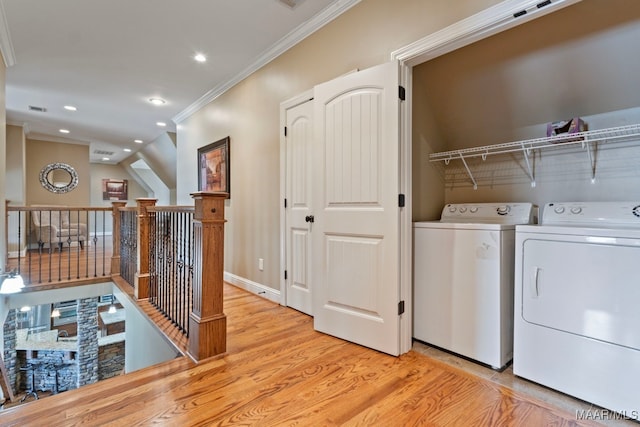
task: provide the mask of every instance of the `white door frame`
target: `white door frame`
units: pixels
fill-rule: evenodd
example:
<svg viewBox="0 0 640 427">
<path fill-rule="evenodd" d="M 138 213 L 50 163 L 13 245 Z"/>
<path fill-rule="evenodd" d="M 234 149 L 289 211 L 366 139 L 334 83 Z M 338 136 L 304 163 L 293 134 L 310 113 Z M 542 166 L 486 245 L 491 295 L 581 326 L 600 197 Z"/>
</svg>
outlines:
<svg viewBox="0 0 640 427">
<path fill-rule="evenodd" d="M 286 111 L 289 109 L 309 101 L 313 99 L 313 89 L 311 89 L 285 101 L 280 104 L 280 203 L 280 263 L 280 305 L 286 306 L 286 296 L 287 288 L 284 273 L 287 267 L 286 262 L 286 250 L 291 249 L 286 246 L 286 210 L 284 207 L 284 201 L 286 197 L 286 142 L 286 138 L 284 132 L 286 125 Z"/>
<path fill-rule="evenodd" d="M 400 140 L 401 175 L 400 179 L 401 191 L 405 194 L 406 206 L 401 214 L 400 235 L 401 244 L 400 265 L 401 299 L 405 301 L 405 311 L 400 320 L 400 350 L 403 354 L 412 348 L 412 267 L 413 263 L 412 242 L 412 163 L 411 159 L 412 139 L 412 77 L 413 67 L 432 59 L 506 30 L 579 2 L 583 0 L 555 0 L 550 4 L 541 8 L 536 7 L 544 0 L 506 0 L 392 52 L 390 60 L 397 60 L 402 65 L 400 78 L 401 84 L 406 90 L 406 100 L 401 107 Z M 514 15 L 526 10 L 524 15 L 515 18 Z"/>
</svg>

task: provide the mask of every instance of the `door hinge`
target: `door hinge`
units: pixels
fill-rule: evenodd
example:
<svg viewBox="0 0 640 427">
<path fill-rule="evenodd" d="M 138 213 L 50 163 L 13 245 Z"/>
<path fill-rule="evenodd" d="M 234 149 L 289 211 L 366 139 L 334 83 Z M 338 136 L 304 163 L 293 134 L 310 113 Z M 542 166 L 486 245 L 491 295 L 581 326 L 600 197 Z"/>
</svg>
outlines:
<svg viewBox="0 0 640 427">
<path fill-rule="evenodd" d="M 285 197 L 284 202 L 284 207 L 286 210 L 287 206 L 287 200 Z"/>
<path fill-rule="evenodd" d="M 284 130 L 284 135 L 286 138 L 287 134 L 287 128 L 285 125 Z"/>
<path fill-rule="evenodd" d="M 285 270 L 284 273 L 284 280 L 287 280 L 287 270 Z"/>
<path fill-rule="evenodd" d="M 403 194 L 399 194 L 398 203 L 399 207 L 405 207 L 405 195 Z"/>
<path fill-rule="evenodd" d="M 398 315 L 402 315 L 405 311 L 405 301 L 403 300 L 398 303 Z"/>
<path fill-rule="evenodd" d="M 401 101 L 405 101 L 406 97 L 406 92 L 404 87 L 403 86 L 399 86 L 399 97 Z"/>
</svg>

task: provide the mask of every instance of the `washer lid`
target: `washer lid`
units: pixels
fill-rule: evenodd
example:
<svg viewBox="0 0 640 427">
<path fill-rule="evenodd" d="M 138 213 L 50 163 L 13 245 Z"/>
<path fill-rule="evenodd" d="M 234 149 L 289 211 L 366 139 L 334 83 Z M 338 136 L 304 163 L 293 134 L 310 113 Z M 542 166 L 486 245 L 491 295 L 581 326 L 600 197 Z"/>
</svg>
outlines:
<svg viewBox="0 0 640 427">
<path fill-rule="evenodd" d="M 515 224 L 501 224 L 491 223 L 469 222 L 453 222 L 431 221 L 425 222 L 414 222 L 413 225 L 414 229 L 435 229 L 458 230 L 475 230 L 492 231 L 515 230 L 516 226 Z"/>
<path fill-rule="evenodd" d="M 541 219 L 541 225 L 547 225 L 573 227 L 602 228 L 627 228 L 640 229 L 640 201 L 631 201 L 627 202 L 559 202 L 547 203 L 544 207 Z"/>
<path fill-rule="evenodd" d="M 447 204 L 443 209 L 440 221 L 446 223 L 466 223 L 489 224 L 529 224 L 533 222 L 533 205 L 530 203 L 466 203 L 464 204 Z"/>
</svg>

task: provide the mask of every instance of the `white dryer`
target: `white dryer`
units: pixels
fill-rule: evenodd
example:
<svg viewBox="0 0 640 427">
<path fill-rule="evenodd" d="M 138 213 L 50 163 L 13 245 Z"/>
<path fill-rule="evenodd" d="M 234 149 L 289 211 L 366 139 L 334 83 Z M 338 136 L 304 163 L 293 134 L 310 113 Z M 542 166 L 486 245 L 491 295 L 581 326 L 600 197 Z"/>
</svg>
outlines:
<svg viewBox="0 0 640 427">
<path fill-rule="evenodd" d="M 444 207 L 440 221 L 414 222 L 414 299 L 413 338 L 491 366 L 497 370 L 503 367 L 512 359 L 513 334 L 513 280 L 515 225 L 531 223 L 533 218 L 533 206 L 529 203 L 514 203 L 500 204 L 485 203 L 481 204 L 449 204 Z"/>
<path fill-rule="evenodd" d="M 517 226 L 516 231 L 514 350 L 514 374 L 609 409 L 623 413 L 640 410 L 640 395 L 638 388 L 640 369 L 640 202 L 618 203 L 549 203 L 544 207 L 540 226 Z"/>
</svg>

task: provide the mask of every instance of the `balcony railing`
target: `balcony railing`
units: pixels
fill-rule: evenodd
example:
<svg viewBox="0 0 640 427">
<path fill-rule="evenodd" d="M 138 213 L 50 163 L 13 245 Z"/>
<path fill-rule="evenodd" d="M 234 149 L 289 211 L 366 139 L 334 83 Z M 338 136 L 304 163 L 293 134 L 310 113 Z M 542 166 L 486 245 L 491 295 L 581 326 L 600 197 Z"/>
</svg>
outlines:
<svg viewBox="0 0 640 427">
<path fill-rule="evenodd" d="M 33 206 L 28 207 L 14 206 L 7 206 L 7 231 L 8 269 L 19 272 L 26 284 L 37 284 L 83 280 L 95 280 L 110 277 L 110 264 L 112 246 L 110 241 L 111 227 L 110 208 L 85 207 Z"/>
<path fill-rule="evenodd" d="M 154 199 L 136 199 L 136 207 L 127 207 L 125 202 L 112 202 L 112 208 L 40 206 L 7 206 L 7 219 L 6 223 L 8 256 L 5 269 L 18 272 L 24 279 L 28 290 L 45 289 L 48 284 L 56 287 L 120 279 L 132 286 L 135 297 L 141 300 L 147 300 L 169 319 L 178 329 L 188 336 L 188 352 L 194 360 L 201 360 L 226 351 L 226 317 L 223 312 L 222 299 L 224 224 L 224 202 L 227 193 L 193 193 L 194 207 L 157 207 Z"/>
<path fill-rule="evenodd" d="M 189 316 L 192 306 L 193 252 L 193 207 L 148 207 L 150 221 L 149 232 L 149 301 L 170 320 L 179 329 L 188 336 L 189 324 Z"/>
<path fill-rule="evenodd" d="M 115 214 L 120 216 L 120 236 L 119 240 L 120 258 L 120 276 L 128 283 L 133 286 L 135 285 L 135 276 L 137 269 L 137 252 L 138 248 L 137 233 L 137 212 L 135 208 L 127 208 L 125 207 L 118 210 Z"/>
</svg>

